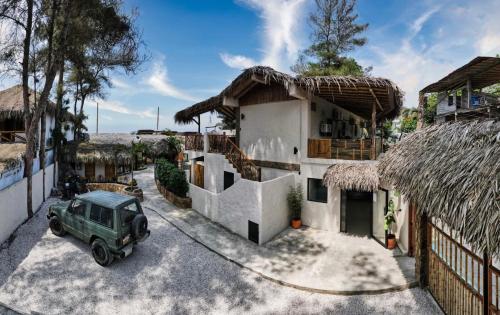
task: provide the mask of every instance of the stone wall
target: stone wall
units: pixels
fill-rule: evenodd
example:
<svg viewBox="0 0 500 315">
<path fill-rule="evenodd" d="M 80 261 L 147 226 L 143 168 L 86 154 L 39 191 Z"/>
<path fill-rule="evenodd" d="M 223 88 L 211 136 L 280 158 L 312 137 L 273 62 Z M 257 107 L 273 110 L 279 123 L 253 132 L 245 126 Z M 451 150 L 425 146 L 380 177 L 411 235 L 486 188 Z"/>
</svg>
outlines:
<svg viewBox="0 0 500 315">
<path fill-rule="evenodd" d="M 138 188 L 131 191 L 126 190 L 126 188 L 130 186 L 128 186 L 123 184 L 115 183 L 90 183 L 86 184 L 87 187 L 90 191 L 101 190 L 118 193 L 126 195 L 133 196 L 137 198 L 142 202 L 143 200 L 143 194 L 142 190 Z"/>
<path fill-rule="evenodd" d="M 158 191 L 163 195 L 163 197 L 178 207 L 183 208 L 191 208 L 192 206 L 192 202 L 191 198 L 187 197 L 180 197 L 169 191 L 157 180 L 156 179 L 156 183 Z"/>
</svg>

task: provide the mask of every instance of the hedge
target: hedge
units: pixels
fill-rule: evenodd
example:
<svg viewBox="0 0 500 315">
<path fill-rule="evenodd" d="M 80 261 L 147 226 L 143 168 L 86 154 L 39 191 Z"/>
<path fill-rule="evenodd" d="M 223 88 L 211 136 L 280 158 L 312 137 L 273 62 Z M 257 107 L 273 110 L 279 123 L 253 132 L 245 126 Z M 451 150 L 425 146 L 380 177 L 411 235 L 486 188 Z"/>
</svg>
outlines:
<svg viewBox="0 0 500 315">
<path fill-rule="evenodd" d="M 160 182 L 164 186 L 170 191 L 176 195 L 181 197 L 185 197 L 189 189 L 189 185 L 186 179 L 185 172 L 174 165 L 165 159 L 163 158 L 157 161 L 155 169 L 155 176 Z"/>
</svg>

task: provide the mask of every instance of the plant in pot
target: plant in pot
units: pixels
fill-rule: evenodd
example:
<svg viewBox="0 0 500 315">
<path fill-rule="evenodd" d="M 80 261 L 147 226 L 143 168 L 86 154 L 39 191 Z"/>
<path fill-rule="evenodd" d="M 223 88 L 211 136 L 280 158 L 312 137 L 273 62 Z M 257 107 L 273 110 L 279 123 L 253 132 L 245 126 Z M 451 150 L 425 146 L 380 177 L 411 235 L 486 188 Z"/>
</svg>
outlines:
<svg viewBox="0 0 500 315">
<path fill-rule="evenodd" d="M 301 212 L 302 208 L 303 198 L 302 188 L 300 184 L 295 187 L 291 185 L 287 196 L 287 200 L 289 209 L 291 213 L 292 218 L 291 223 L 292 228 L 297 229 L 301 227 Z"/>
<path fill-rule="evenodd" d="M 384 222 L 384 227 L 387 232 L 388 230 L 387 239 L 387 248 L 390 249 L 394 249 L 396 246 L 396 238 L 394 233 L 392 233 L 392 226 L 395 222 L 396 224 L 396 219 L 395 206 L 393 201 L 392 199 L 389 201 L 387 214 L 385 215 Z"/>
</svg>

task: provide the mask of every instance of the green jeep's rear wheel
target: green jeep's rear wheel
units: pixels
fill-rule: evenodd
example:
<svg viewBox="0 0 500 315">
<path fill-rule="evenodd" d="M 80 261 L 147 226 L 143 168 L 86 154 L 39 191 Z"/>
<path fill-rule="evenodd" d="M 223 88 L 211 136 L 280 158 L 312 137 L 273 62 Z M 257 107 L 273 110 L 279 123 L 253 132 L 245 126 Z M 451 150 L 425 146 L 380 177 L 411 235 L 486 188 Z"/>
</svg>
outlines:
<svg viewBox="0 0 500 315">
<path fill-rule="evenodd" d="M 49 222 L 49 226 L 53 234 L 57 236 L 63 236 L 65 235 L 65 231 L 63 226 L 61 222 L 57 216 L 52 216 Z"/>
<path fill-rule="evenodd" d="M 101 239 L 98 238 L 93 241 L 91 246 L 92 254 L 96 262 L 100 265 L 105 267 L 111 264 L 114 258 L 108 247 L 105 242 Z"/>
</svg>

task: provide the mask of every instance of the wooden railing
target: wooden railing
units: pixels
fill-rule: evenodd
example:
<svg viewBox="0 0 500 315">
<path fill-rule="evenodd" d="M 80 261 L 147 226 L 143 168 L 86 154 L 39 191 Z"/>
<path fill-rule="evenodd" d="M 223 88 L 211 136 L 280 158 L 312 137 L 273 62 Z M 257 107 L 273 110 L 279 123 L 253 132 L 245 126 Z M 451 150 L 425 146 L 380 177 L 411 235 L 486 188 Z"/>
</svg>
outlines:
<svg viewBox="0 0 500 315">
<path fill-rule="evenodd" d="M 185 150 L 203 151 L 204 150 L 204 146 L 203 135 L 199 134 L 195 134 L 193 135 L 186 135 L 185 138 Z"/>
<path fill-rule="evenodd" d="M 237 171 L 241 174 L 242 178 L 255 181 L 261 181 L 261 169 L 254 164 L 238 147 L 234 142 L 235 138 L 223 135 L 208 135 L 209 143 L 209 153 L 219 153 L 224 154 L 230 163 L 235 167 Z"/>
<path fill-rule="evenodd" d="M 488 314 L 500 314 L 499 308 L 500 292 L 499 283 L 500 271 L 492 265 L 491 260 L 486 262 L 478 255 L 473 252 L 464 245 L 461 237 L 453 236 L 453 233 L 446 233 L 434 223 L 428 223 L 428 229 L 429 277 L 429 288 L 432 295 L 447 314 L 484 314 L 484 309 L 488 304 L 489 310 Z M 488 268 L 488 278 L 486 283 L 483 275 L 484 271 L 484 262 Z M 488 300 L 484 301 L 484 296 L 487 289 Z"/>
<path fill-rule="evenodd" d="M 4 130 L 0 131 L 0 142 L 10 142 L 8 143 L 18 142 L 25 143 L 26 141 L 24 130 L 20 131 L 2 131 Z"/>
<path fill-rule="evenodd" d="M 371 152 L 372 142 L 371 144 L 371 139 L 308 139 L 308 157 L 311 158 L 337 159 L 354 160 L 368 160 L 372 159 Z M 376 154 L 375 159 L 382 151 L 382 142 L 380 138 L 376 138 Z"/>
</svg>

